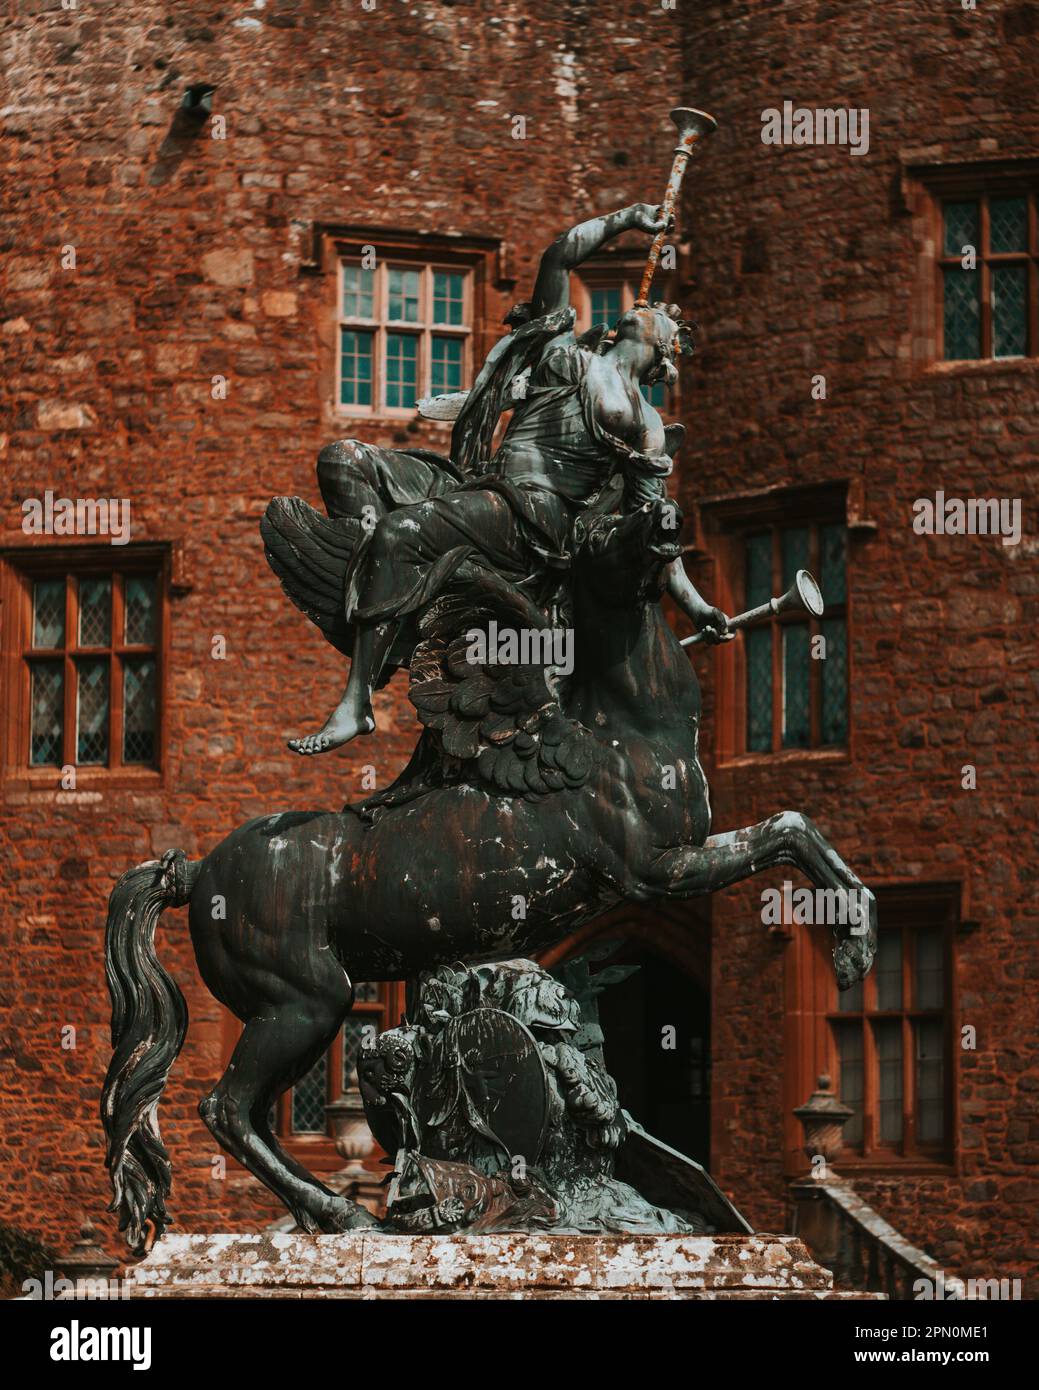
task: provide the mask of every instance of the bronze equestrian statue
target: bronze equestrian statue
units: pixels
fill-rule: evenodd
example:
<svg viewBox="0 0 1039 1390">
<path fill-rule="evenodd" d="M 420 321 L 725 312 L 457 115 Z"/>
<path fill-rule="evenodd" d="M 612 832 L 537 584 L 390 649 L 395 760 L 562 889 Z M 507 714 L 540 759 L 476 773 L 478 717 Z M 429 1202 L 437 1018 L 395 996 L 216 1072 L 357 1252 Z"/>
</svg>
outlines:
<svg viewBox="0 0 1039 1390">
<path fill-rule="evenodd" d="M 702 599 L 681 569 L 678 508 L 664 489 L 681 428 L 663 426 L 639 386 L 671 376 L 686 335 L 673 306 L 638 305 L 622 317 L 610 341 L 601 333 L 574 337 L 568 273 L 608 238 L 633 227 L 662 236 L 671 210 L 639 204 L 572 229 L 545 251 L 531 303 L 510 315 L 514 331 L 497 343 L 456 419 L 450 458 L 342 441 L 323 451 L 318 469 L 327 518 L 297 499 L 274 499 L 261 526 L 268 557 L 290 596 L 352 661 L 345 695 L 319 732 L 293 742 L 301 753 L 323 752 L 372 729 L 371 690 L 402 665 L 410 669 L 410 696 L 423 727 L 411 761 L 391 787 L 342 810 L 284 811 L 243 824 L 199 862 L 176 850 L 124 873 L 110 899 L 105 948 L 114 1051 L 101 1100 L 116 1211 L 131 1247 L 141 1251 L 167 1228 L 171 1169 L 156 1123 L 156 1107 L 188 1025 L 183 996 L 154 953 L 154 934 L 162 909 L 188 904 L 193 947 L 205 985 L 244 1025 L 230 1064 L 199 1110 L 217 1141 L 284 1202 L 304 1230 L 334 1232 L 374 1223 L 368 1211 L 322 1184 L 279 1145 L 268 1120 L 272 1102 L 317 1063 L 350 1012 L 356 983 L 409 978 L 448 964 L 513 959 L 537 953 L 618 903 L 709 894 L 770 867 L 793 864 L 813 883 L 866 901 L 867 920 L 835 927 L 834 959 L 839 986 L 846 989 L 869 971 L 876 949 L 876 900 L 806 816 L 792 809 L 742 829 L 711 835 L 708 790 L 697 749 L 701 697 L 695 672 L 661 613 L 660 596 L 669 591 L 708 640 L 732 640 L 727 617 Z M 549 647 L 521 664 L 471 660 L 472 634 L 493 624 L 510 633 L 572 632 L 573 670 L 553 666 Z M 490 443 L 505 410 L 513 414 L 497 453 Z"/>
</svg>

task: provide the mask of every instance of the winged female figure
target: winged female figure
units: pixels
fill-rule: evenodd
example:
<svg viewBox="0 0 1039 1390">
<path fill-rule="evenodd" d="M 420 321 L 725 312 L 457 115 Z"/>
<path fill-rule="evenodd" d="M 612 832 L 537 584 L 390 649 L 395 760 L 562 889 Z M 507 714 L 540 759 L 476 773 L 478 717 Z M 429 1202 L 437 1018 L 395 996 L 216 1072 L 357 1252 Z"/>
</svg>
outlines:
<svg viewBox="0 0 1039 1390">
<path fill-rule="evenodd" d="M 632 308 L 622 315 L 608 341 L 605 328 L 577 337 L 569 298 L 570 272 L 611 239 L 633 228 L 655 235 L 669 223 L 662 208 L 639 203 L 572 227 L 543 252 L 531 303 L 516 306 L 507 319 L 513 330 L 493 347 L 454 424 L 450 459 L 426 450 L 394 451 L 352 440 L 337 441 L 321 452 L 317 470 L 328 518 L 296 498 L 274 498 L 261 525 L 268 559 L 292 599 L 352 661 L 345 691 L 319 731 L 288 740 L 291 748 L 305 755 L 328 751 L 376 728 L 371 694 L 400 665 L 408 662 L 417 640 L 416 620 L 451 580 L 482 568 L 509 582 L 546 611 L 565 599 L 565 578 L 572 552 L 574 523 L 585 513 L 626 513 L 662 497 L 684 429 L 665 425 L 640 388 L 677 377 L 675 357 L 692 347 L 676 306 L 655 304 Z M 667 567 L 666 589 L 709 641 L 726 640 L 727 617 L 704 600 L 686 575 L 679 555 Z M 492 442 L 503 411 L 513 411 L 499 448 L 492 452 Z"/>
</svg>

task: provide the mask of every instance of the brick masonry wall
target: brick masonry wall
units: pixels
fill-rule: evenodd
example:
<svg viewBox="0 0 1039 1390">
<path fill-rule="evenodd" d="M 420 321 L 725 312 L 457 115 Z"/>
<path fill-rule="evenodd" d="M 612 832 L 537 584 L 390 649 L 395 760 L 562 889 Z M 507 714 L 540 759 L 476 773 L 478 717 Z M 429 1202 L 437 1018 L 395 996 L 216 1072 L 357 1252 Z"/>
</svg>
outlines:
<svg viewBox="0 0 1039 1390">
<path fill-rule="evenodd" d="M 686 63 L 697 84 L 688 97 L 722 122 L 689 190 L 686 221 L 697 249 L 703 340 L 683 476 L 686 502 L 742 489 L 846 479 L 860 490 L 875 531 L 849 543 L 851 759 L 821 770 L 809 757 L 713 769 L 715 826 L 727 829 L 789 806 L 807 810 L 869 884 L 960 881 L 965 915 L 978 925 L 957 940 L 958 1021 L 978 1028 L 977 1050 L 960 1057 L 960 1168 L 951 1177 L 860 1179 L 856 1186 L 905 1234 L 966 1275 L 1030 1275 L 1039 1254 L 1039 1073 L 1036 1068 L 1036 724 L 1036 516 L 1037 368 L 1035 360 L 928 369 L 918 361 L 920 228 L 906 171 L 917 165 L 1036 156 L 1039 123 L 1030 96 L 1039 48 L 1039 5 L 996 3 L 970 12 L 938 0 L 915 4 L 704 4 L 687 23 Z M 716 1177 L 767 1227 L 780 1221 L 782 944 L 762 939 L 760 889 L 787 876 L 775 873 L 716 898 L 713 1103 Z M 1005 549 L 996 537 L 915 536 L 911 503 L 939 488 L 950 496 L 1023 498 L 1025 539 Z M 869 154 L 854 157 L 846 147 L 770 147 L 761 142 L 761 111 L 790 99 L 795 106 L 869 108 Z M 966 762 L 977 766 L 978 790 L 963 791 L 959 772 Z M 810 398 L 814 373 L 827 376 L 827 400 Z"/>
<path fill-rule="evenodd" d="M 22 545 L 20 501 L 51 486 L 57 495 L 132 497 L 135 540 L 180 541 L 190 591 L 171 600 L 168 770 L 162 787 L 58 804 L 55 793 L 7 793 L 2 826 L 1 1156 L 5 1218 L 59 1241 L 107 1198 L 96 1102 L 108 1052 L 101 946 L 107 892 L 123 867 L 177 845 L 198 856 L 249 815 L 290 807 L 334 805 L 357 794 L 362 764 L 391 779 L 408 755 L 414 723 L 399 678 L 379 699 L 379 741 L 326 759 L 296 760 L 283 740 L 323 717 L 343 678 L 343 663 L 284 598 L 263 557 L 256 524 L 270 495 L 295 492 L 317 502 L 312 463 L 323 442 L 354 429 L 332 419 L 327 398 L 329 282 L 303 269 L 315 221 L 501 237 L 506 247 L 483 332 L 529 290 L 538 253 L 554 233 L 591 212 L 660 196 L 672 146 L 661 116 L 677 98 L 715 111 L 723 125 L 690 174 L 682 231 L 696 248 L 685 304 L 701 322 L 701 352 L 682 385 L 690 442 L 680 466 L 684 502 L 746 486 L 857 477 L 879 530 L 852 550 L 852 765 L 823 778 L 813 765 L 713 770 L 716 826 L 727 829 L 788 805 L 806 807 L 868 880 L 963 878 L 979 928 L 960 945 L 963 1018 L 979 1025 L 979 1052 L 962 1063 L 964 1175 L 948 1181 L 875 1185 L 879 1209 L 939 1257 L 1017 1268 L 1034 1255 L 1039 1076 L 1034 1070 L 1034 911 L 1026 890 L 1037 860 L 1032 830 L 1035 576 L 1029 540 L 1013 553 L 990 541 L 914 538 L 907 520 L 912 499 L 933 491 L 1028 496 L 1035 427 L 1034 363 L 919 375 L 909 365 L 917 247 L 898 172 L 906 150 L 952 159 L 1035 148 L 1029 81 L 1037 6 L 988 3 L 974 16 L 940 0 L 875 7 L 746 3 L 662 9 L 642 0 L 552 4 L 379 2 L 374 13 L 319 0 L 227 8 L 80 1 L 76 10 L 22 2 L 5 25 L 4 260 L 4 543 Z M 760 926 L 758 886 L 721 895 L 714 910 L 714 1145 L 718 1180 L 760 1226 L 782 1228 L 782 949 Z M 165 915 L 158 948 L 188 998 L 192 1027 L 161 1106 L 182 1229 L 254 1228 L 280 1212 L 249 1177 L 210 1178 L 214 1147 L 194 1109 L 219 1072 L 224 1022 L 194 970 L 183 912 Z M 870 105 L 871 153 L 763 147 L 759 111 L 788 97 L 799 103 Z M 179 140 L 170 124 L 186 84 L 215 83 L 214 112 L 227 116 L 227 140 Z M 364 437 L 445 447 L 445 431 L 391 423 Z M 706 684 L 705 753 L 713 748 L 711 659 L 696 656 Z M 979 791 L 960 792 L 958 770 L 966 760 L 979 765 Z M 828 374 L 829 400 L 810 401 L 811 372 Z M 212 633 L 228 637 L 228 661 L 209 658 Z M 210 398 L 214 373 L 230 379 L 228 400 Z M 61 1026 L 77 1026 L 77 1050 L 60 1050 Z M 77 270 L 60 269 L 59 247 L 76 246 Z M 528 140 L 510 138 L 515 114 L 528 117 Z"/>
<path fill-rule="evenodd" d="M 198 857 L 251 815 L 304 806 L 334 806 L 359 795 L 361 767 L 373 762 L 383 786 L 403 767 L 414 739 L 414 717 L 400 678 L 378 698 L 379 740 L 309 761 L 286 750 L 286 737 L 318 726 L 341 690 L 345 664 L 283 596 L 264 559 L 257 523 L 271 495 L 294 492 L 319 503 L 313 468 L 321 445 L 358 429 L 374 441 L 447 447 L 444 427 L 351 425 L 333 420 L 321 387 L 333 294 L 326 276 L 301 273 L 314 221 L 493 236 L 506 242 L 501 283 L 489 286 L 487 335 L 530 288 L 539 253 L 556 233 L 590 213 L 661 195 L 671 154 L 666 122 L 632 120 L 633 111 L 667 112 L 679 84 L 681 32 L 675 16 L 638 3 L 531 5 L 494 3 L 409 5 L 383 0 L 372 13 L 330 0 L 229 7 L 81 0 L 73 13 L 52 4 L 18 4 L 4 27 L 4 309 L 3 543 L 22 544 L 21 501 L 53 487 L 56 496 L 130 496 L 135 540 L 182 541 L 190 592 L 171 601 L 169 764 L 164 787 L 58 804 L 56 792 L 6 796 L 0 857 L 3 881 L 0 1157 L 5 1218 L 60 1241 L 107 1200 L 97 1102 L 108 1053 L 102 942 L 107 893 L 123 868 L 175 845 Z M 161 920 L 158 949 L 187 997 L 192 1025 L 160 1110 L 174 1165 L 176 1216 L 193 1229 L 255 1228 L 283 1211 L 237 1169 L 221 1184 L 209 1177 L 215 1147 L 195 1108 L 220 1073 L 223 1020 L 196 973 L 182 911 Z M 227 139 L 175 140 L 170 126 L 186 85 L 215 83 L 214 111 L 227 117 Z M 78 1030 L 76 1051 L 60 1050 L 60 1028 L 71 1022 Z M 213 633 L 227 636 L 227 661 L 210 659 Z M 227 400 L 211 399 L 211 376 L 229 377 Z M 76 246 L 76 271 L 61 270 L 59 247 Z M 513 140 L 510 116 L 527 116 L 527 140 Z"/>
</svg>

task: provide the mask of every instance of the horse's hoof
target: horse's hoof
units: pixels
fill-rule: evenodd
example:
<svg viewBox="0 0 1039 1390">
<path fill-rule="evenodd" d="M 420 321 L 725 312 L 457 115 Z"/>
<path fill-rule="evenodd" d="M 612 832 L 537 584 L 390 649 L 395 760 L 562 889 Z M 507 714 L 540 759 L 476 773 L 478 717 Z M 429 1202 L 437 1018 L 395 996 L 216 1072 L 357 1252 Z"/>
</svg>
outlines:
<svg viewBox="0 0 1039 1390">
<path fill-rule="evenodd" d="M 328 1199 L 317 1218 L 319 1227 L 322 1233 L 331 1234 L 344 1233 L 352 1230 L 378 1228 L 381 1224 L 366 1208 L 344 1197 L 338 1196 Z"/>
</svg>

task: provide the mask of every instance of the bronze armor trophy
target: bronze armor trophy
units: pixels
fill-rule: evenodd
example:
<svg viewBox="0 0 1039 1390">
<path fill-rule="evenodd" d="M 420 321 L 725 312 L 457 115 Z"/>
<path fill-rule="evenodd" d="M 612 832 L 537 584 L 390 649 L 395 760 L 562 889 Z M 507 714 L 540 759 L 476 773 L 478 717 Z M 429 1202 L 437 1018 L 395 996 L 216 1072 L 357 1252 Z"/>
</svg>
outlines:
<svg viewBox="0 0 1039 1390">
<path fill-rule="evenodd" d="M 646 302 L 689 152 L 716 124 L 701 111 L 674 111 L 680 139 L 664 205 L 637 205 L 575 226 L 545 250 L 530 304 L 516 306 L 469 393 L 430 411 L 455 414 L 450 456 L 340 441 L 323 449 L 317 467 L 327 517 L 296 498 L 274 498 L 261 525 L 267 556 L 289 596 L 352 663 L 346 691 L 321 730 L 291 741 L 301 756 L 317 755 L 374 730 L 370 693 L 404 667 L 422 730 L 409 764 L 389 788 L 341 810 L 286 810 L 248 821 L 197 862 L 177 850 L 125 872 L 111 895 L 105 944 L 114 1051 L 101 1100 L 115 1209 L 131 1247 L 140 1252 L 167 1228 L 171 1167 L 157 1127 L 156 1107 L 187 1027 L 185 1000 L 153 950 L 162 909 L 188 904 L 195 956 L 206 986 L 244 1024 L 230 1066 L 199 1109 L 216 1140 L 284 1202 L 304 1232 L 338 1232 L 376 1223 L 366 1210 L 326 1187 L 281 1148 L 268 1123 L 272 1102 L 310 1070 L 342 1027 L 358 982 L 409 980 L 408 1016 L 359 1063 L 371 1129 L 395 1161 L 387 1221 L 392 1229 L 747 1230 L 698 1166 L 660 1145 L 620 1108 L 599 1048 L 591 992 L 552 979 L 528 958 L 625 900 L 643 903 L 710 893 L 772 866 L 794 865 L 814 884 L 867 904 L 863 915 L 835 927 L 834 962 L 841 989 L 867 974 L 876 950 L 876 901 L 805 814 L 787 809 L 749 827 L 711 834 L 707 785 L 697 753 L 700 693 L 695 672 L 659 607 L 665 589 L 692 619 L 700 641 L 733 640 L 736 627 L 699 595 L 681 568 L 680 514 L 665 485 L 683 428 L 665 427 L 638 387 L 675 376 L 674 356 L 689 344 L 676 307 Z M 614 328 L 574 336 L 569 272 L 611 237 L 635 227 L 655 236 L 639 300 Z M 512 659 L 474 658 L 474 633 L 518 633 Z M 818 588 L 804 573 L 779 603 L 819 610 Z M 545 633 L 572 636 L 573 662 L 566 669 Z M 497 451 L 491 445 L 504 412 L 512 415 Z"/>
</svg>

